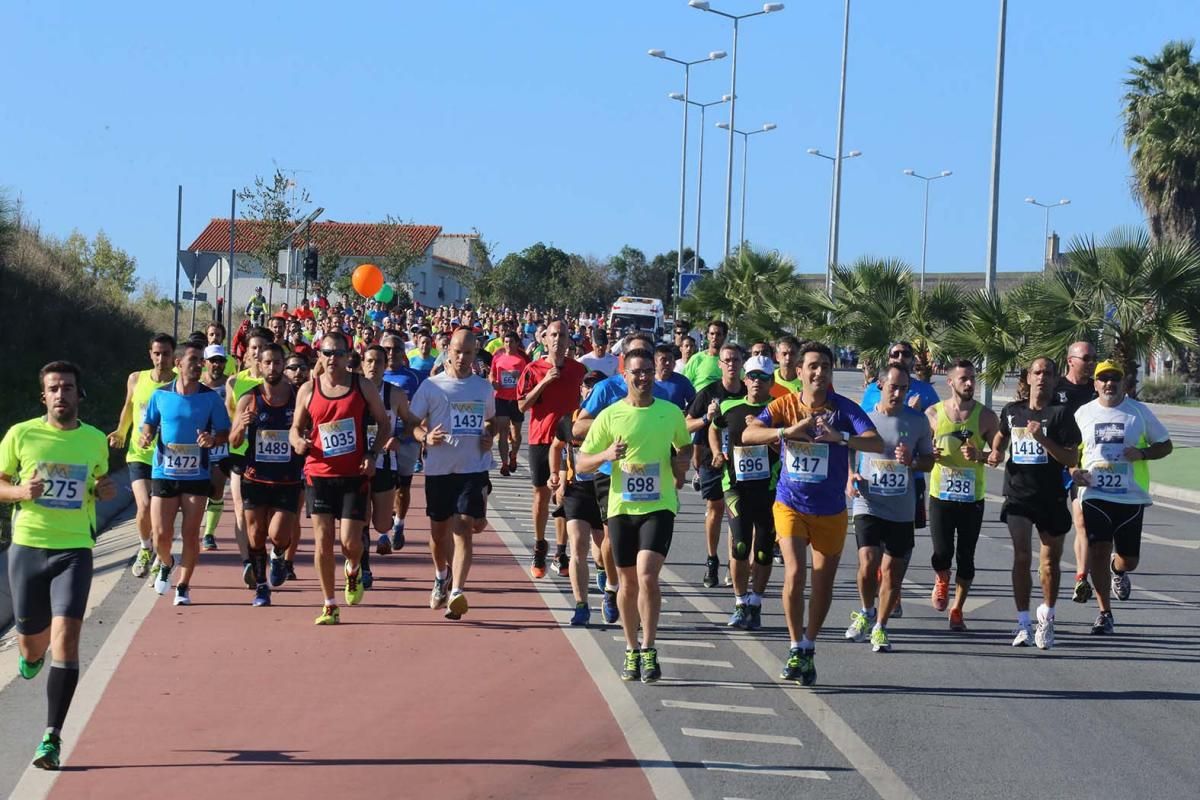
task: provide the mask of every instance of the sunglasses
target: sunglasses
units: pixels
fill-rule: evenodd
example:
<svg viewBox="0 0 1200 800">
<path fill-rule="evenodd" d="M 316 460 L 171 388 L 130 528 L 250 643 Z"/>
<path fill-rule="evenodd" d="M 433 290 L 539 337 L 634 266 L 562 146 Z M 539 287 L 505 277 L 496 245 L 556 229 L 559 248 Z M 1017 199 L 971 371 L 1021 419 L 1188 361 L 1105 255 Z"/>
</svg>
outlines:
<svg viewBox="0 0 1200 800">
<path fill-rule="evenodd" d="M 285 367 L 285 371 L 307 370 L 310 368 L 306 365 L 294 364 Z"/>
<path fill-rule="evenodd" d="M 1075 355 L 1070 357 L 1083 361 L 1085 363 L 1090 363 L 1096 360 L 1096 356 L 1089 354 L 1083 355 Z"/>
<path fill-rule="evenodd" d="M 348 351 L 344 349 L 321 349 L 320 354 L 328 358 L 344 356 Z"/>
<path fill-rule="evenodd" d="M 735 365 L 741 363 L 740 357 L 735 359 L 720 359 L 720 363 L 731 365 Z"/>
<path fill-rule="evenodd" d="M 1124 378 L 1122 376 L 1109 373 L 1104 376 L 1096 376 L 1096 380 L 1101 383 L 1112 383 L 1119 382 Z"/>
<path fill-rule="evenodd" d="M 895 358 L 909 358 L 913 356 L 913 352 L 910 350 L 894 350 L 889 353 L 889 356 Z"/>
</svg>

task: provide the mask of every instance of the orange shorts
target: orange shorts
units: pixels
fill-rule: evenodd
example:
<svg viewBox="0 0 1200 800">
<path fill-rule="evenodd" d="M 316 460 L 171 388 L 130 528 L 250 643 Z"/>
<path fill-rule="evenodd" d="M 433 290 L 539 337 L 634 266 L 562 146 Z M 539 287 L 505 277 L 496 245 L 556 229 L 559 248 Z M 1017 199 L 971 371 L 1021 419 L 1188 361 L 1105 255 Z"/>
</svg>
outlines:
<svg viewBox="0 0 1200 800">
<path fill-rule="evenodd" d="M 777 538 L 798 537 L 810 543 L 813 549 L 827 556 L 841 556 L 847 534 L 848 514 L 846 510 L 830 515 L 818 515 L 799 512 L 777 501 L 772 505 Z"/>
</svg>

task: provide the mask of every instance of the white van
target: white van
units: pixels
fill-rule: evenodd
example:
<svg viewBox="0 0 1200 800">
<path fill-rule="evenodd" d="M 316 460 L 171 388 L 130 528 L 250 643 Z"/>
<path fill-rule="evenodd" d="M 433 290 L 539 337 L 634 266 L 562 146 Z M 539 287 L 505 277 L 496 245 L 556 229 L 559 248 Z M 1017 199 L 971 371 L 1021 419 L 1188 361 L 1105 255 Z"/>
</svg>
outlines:
<svg viewBox="0 0 1200 800">
<path fill-rule="evenodd" d="M 636 329 L 648 333 L 657 341 L 662 341 L 665 334 L 665 317 L 663 303 L 661 299 L 626 296 L 620 296 L 612 305 L 610 311 L 610 328 L 615 327 L 619 336 Z"/>
</svg>

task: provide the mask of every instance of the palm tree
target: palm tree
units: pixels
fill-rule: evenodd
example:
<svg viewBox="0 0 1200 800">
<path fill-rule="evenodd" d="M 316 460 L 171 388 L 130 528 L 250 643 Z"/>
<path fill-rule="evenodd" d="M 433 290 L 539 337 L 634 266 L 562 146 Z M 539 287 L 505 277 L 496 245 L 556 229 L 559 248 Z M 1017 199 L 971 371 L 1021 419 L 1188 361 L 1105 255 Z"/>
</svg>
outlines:
<svg viewBox="0 0 1200 800">
<path fill-rule="evenodd" d="M 1181 238 L 1200 243 L 1200 63 L 1191 58 L 1193 42 L 1171 41 L 1154 57 L 1136 56 L 1125 85 L 1128 89 L 1124 97 L 1124 142 L 1130 154 L 1134 174 L 1131 179 L 1133 191 L 1146 212 L 1152 239 Z"/>
</svg>

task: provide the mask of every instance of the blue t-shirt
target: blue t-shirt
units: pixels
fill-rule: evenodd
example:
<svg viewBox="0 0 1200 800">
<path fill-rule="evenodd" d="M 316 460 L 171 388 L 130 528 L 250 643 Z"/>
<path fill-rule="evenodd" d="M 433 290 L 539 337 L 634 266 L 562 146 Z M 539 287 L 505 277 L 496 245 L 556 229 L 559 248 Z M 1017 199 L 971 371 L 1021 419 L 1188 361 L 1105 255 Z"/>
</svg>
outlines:
<svg viewBox="0 0 1200 800">
<path fill-rule="evenodd" d="M 397 371 L 387 370 L 384 374 L 384 381 L 401 389 L 410 403 L 422 379 L 421 375 L 411 369 L 401 366 Z M 397 415 L 394 430 L 394 435 L 402 435 L 403 441 L 411 441 L 413 437 L 411 431 L 406 431 L 404 423 Z"/>
<path fill-rule="evenodd" d="M 425 356 L 421 356 L 419 353 L 416 355 L 409 354 L 409 361 L 410 369 L 418 374 L 420 380 L 422 381 L 429 378 L 437 359 L 435 355 Z"/>
<path fill-rule="evenodd" d="M 915 377 L 910 377 L 910 385 L 905 400 L 906 405 L 915 395 L 921 399 L 915 410 L 923 412 L 928 408 L 940 402 L 940 398 L 931 383 L 922 380 Z M 881 399 L 881 390 L 877 381 L 872 381 L 865 387 L 860 405 L 864 411 L 868 413 L 872 412 Z"/>
<path fill-rule="evenodd" d="M 666 394 L 661 396 L 677 406 L 686 413 L 696 395 L 696 391 L 690 381 L 682 375 L 673 372 L 667 382 L 655 381 L 655 390 L 662 389 Z M 659 396 L 656 390 L 655 396 Z"/>
<path fill-rule="evenodd" d="M 597 383 L 581 408 L 594 419 L 598 417 L 601 411 L 627 396 L 628 392 L 628 387 L 623 375 L 617 374 L 604 379 Z M 673 402 L 667 394 L 667 387 L 656 382 L 652 390 L 653 397 Z M 598 468 L 597 472 L 607 475 L 611 475 L 611 465 L 606 462 Z"/>
<path fill-rule="evenodd" d="M 158 428 L 152 470 L 152 478 L 163 480 L 207 480 L 210 475 L 209 450 L 196 445 L 198 430 L 216 434 L 229 432 L 231 425 L 224 401 L 216 391 L 202 384 L 194 394 L 185 395 L 177 392 L 177 382 L 173 382 L 153 392 L 145 410 L 143 424 L 150 424 Z"/>
</svg>

